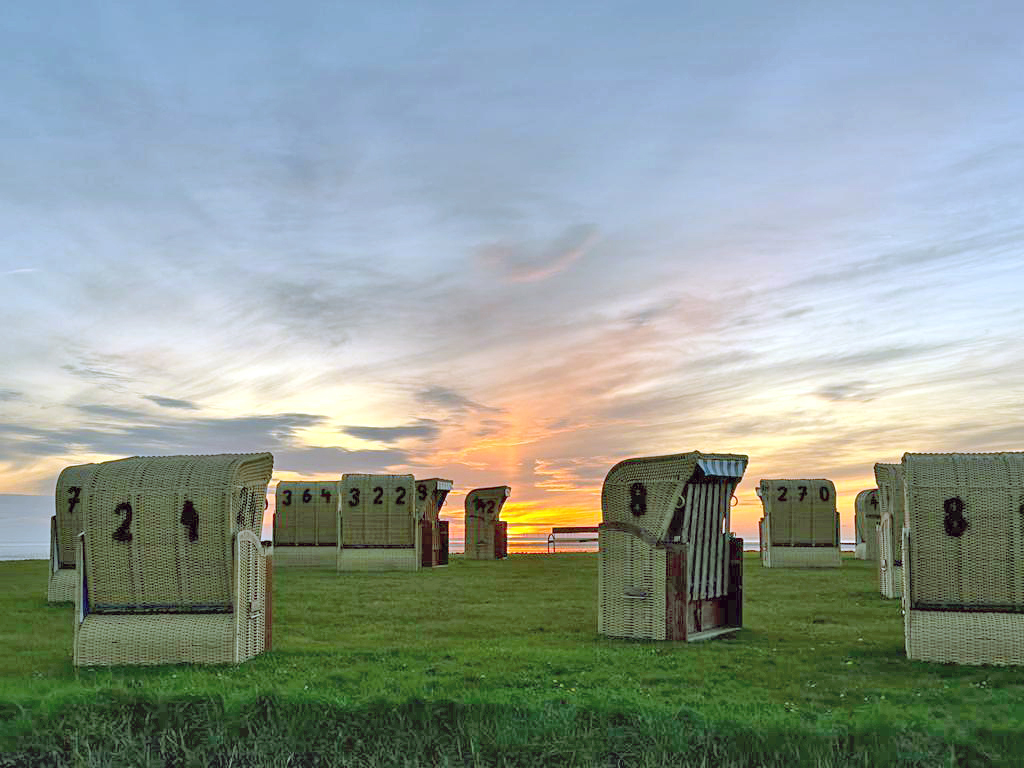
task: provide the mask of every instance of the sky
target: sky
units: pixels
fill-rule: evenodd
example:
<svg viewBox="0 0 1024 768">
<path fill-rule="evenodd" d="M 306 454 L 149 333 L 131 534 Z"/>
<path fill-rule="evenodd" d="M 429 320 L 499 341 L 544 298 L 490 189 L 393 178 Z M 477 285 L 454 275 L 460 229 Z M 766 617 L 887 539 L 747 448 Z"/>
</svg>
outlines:
<svg viewBox="0 0 1024 768">
<path fill-rule="evenodd" d="M 76 2 L 17 3 L 0 18 L 0 540 L 47 542 L 55 478 L 66 465 L 135 455 L 272 451 L 276 481 L 376 471 L 451 478 L 456 486 L 444 510 L 459 537 L 465 491 L 488 484 L 512 486 L 504 513 L 513 541 L 562 525 L 599 523 L 601 480 L 622 458 L 699 450 L 750 456 L 731 527 L 753 542 L 762 510 L 753 490 L 760 478 L 830 478 L 837 486 L 844 539 L 853 539 L 853 497 L 873 485 L 872 465 L 912 451 L 994 451 L 1024 449 L 1024 4 L 1016 2 L 435 3 Z"/>
</svg>

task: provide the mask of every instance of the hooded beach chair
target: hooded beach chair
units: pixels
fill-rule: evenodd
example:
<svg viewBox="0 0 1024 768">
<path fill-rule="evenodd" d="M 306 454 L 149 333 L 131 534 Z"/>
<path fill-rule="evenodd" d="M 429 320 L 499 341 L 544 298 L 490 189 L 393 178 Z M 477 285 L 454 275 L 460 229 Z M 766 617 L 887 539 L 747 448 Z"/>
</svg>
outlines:
<svg viewBox="0 0 1024 768">
<path fill-rule="evenodd" d="M 344 474 L 341 479 L 339 509 L 341 533 L 337 555 L 337 571 L 420 570 L 422 540 L 415 496 L 415 482 L 412 475 Z"/>
<path fill-rule="evenodd" d="M 880 517 L 877 528 L 879 592 L 884 598 L 891 599 L 900 598 L 902 591 L 902 560 L 900 542 L 901 533 L 904 523 L 904 491 L 903 468 L 901 464 L 883 463 L 875 463 L 874 469 L 878 490 L 878 497 L 880 508 Z"/>
<path fill-rule="evenodd" d="M 417 512 L 420 522 L 421 540 L 421 566 L 430 567 L 447 564 L 447 555 L 441 563 L 442 539 L 439 513 L 453 485 L 451 480 L 436 478 L 416 480 L 416 498 Z"/>
<path fill-rule="evenodd" d="M 469 559 L 492 560 L 507 557 L 507 523 L 498 519 L 502 508 L 511 491 L 508 485 L 474 489 L 467 494 L 465 501 L 465 556 Z"/>
<path fill-rule="evenodd" d="M 79 533 L 83 530 L 81 499 L 82 488 L 96 464 L 86 464 L 67 467 L 60 474 L 57 481 L 55 495 L 55 515 L 51 517 L 50 567 L 48 577 L 47 602 L 74 602 L 77 583 L 76 565 Z"/>
<path fill-rule="evenodd" d="M 766 567 L 797 567 L 810 568 L 839 567 L 841 563 L 839 529 L 839 516 L 836 510 L 835 489 L 833 483 L 826 479 L 762 479 L 756 491 L 764 507 L 763 531 L 765 538 L 764 554 L 762 564 Z"/>
<path fill-rule="evenodd" d="M 273 458 L 269 453 L 235 455 L 139 457 L 96 464 L 80 495 L 85 528 L 79 539 L 78 582 L 75 595 L 74 664 L 78 666 L 195 663 L 240 663 L 263 652 L 266 642 L 266 563 L 259 537 Z"/>
<path fill-rule="evenodd" d="M 338 481 L 315 481 L 311 482 L 279 481 L 275 495 L 275 511 L 273 522 L 274 561 L 276 567 L 323 567 L 336 568 L 337 561 L 338 523 Z"/>
<path fill-rule="evenodd" d="M 902 567 L 905 644 L 908 659 L 963 664 L 1024 665 L 1024 452 L 980 454 L 904 454 L 902 464 L 905 489 L 905 525 L 902 531 Z"/>
<path fill-rule="evenodd" d="M 878 558 L 878 540 L 876 528 L 880 518 L 878 495 L 878 489 L 870 489 L 859 492 L 855 500 L 855 531 L 856 535 L 855 552 L 855 558 L 875 562 Z"/>
<path fill-rule="evenodd" d="M 601 491 L 602 521 L 599 527 L 598 633 L 623 638 L 697 641 L 737 630 L 742 626 L 742 541 L 729 531 L 732 497 L 749 461 L 745 455 L 691 453 L 630 459 L 617 463 L 607 474 Z"/>
</svg>

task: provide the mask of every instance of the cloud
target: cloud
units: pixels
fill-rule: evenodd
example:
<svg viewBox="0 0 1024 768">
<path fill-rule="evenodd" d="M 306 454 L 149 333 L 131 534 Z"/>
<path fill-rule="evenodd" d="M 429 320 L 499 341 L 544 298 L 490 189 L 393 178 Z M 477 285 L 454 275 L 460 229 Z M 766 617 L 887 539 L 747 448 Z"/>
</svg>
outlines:
<svg viewBox="0 0 1024 768">
<path fill-rule="evenodd" d="M 565 230 L 559 237 L 548 243 L 494 243 L 478 248 L 478 256 L 485 265 L 500 273 L 511 283 L 525 283 L 542 281 L 562 272 L 584 257 L 597 241 L 595 228 L 590 225 L 575 225 Z"/>
<path fill-rule="evenodd" d="M 425 404 L 437 406 L 458 412 L 467 411 L 500 412 L 502 409 L 485 405 L 474 401 L 450 388 L 438 386 L 431 386 L 416 393 L 416 399 Z"/>
<path fill-rule="evenodd" d="M 823 399 L 835 402 L 846 401 L 869 402 L 877 397 L 877 393 L 870 389 L 870 382 L 862 380 L 833 384 L 819 388 L 814 394 Z"/>
<path fill-rule="evenodd" d="M 23 393 L 12 389 L 0 389 L 0 402 L 7 401 L 19 400 L 24 397 Z"/>
<path fill-rule="evenodd" d="M 410 455 L 403 451 L 391 449 L 387 450 L 351 450 L 338 447 L 325 447 L 315 446 L 304 448 L 291 448 L 274 451 L 275 471 L 292 471 L 304 474 L 332 474 L 340 477 L 343 473 L 361 472 L 376 473 L 385 472 L 395 467 L 410 466 Z"/>
<path fill-rule="evenodd" d="M 364 440 L 391 443 L 407 438 L 435 438 L 441 432 L 435 421 L 424 419 L 420 419 L 416 424 L 397 427 L 343 426 L 341 430 L 344 434 Z"/>
<path fill-rule="evenodd" d="M 148 395 L 144 398 L 161 406 L 168 408 L 187 410 L 198 410 L 198 406 L 190 401 L 154 395 Z"/>
</svg>

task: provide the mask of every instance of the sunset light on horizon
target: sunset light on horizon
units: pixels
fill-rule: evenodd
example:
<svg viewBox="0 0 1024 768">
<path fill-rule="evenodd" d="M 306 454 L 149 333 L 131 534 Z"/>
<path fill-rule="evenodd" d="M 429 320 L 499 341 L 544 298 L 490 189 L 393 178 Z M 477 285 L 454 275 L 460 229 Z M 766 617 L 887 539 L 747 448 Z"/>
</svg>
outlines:
<svg viewBox="0 0 1024 768">
<path fill-rule="evenodd" d="M 762 508 L 754 490 L 760 478 L 828 478 L 836 484 L 843 542 L 854 539 L 854 496 L 875 484 L 871 467 L 911 452 L 1024 450 L 1024 193 L 1024 4 L 782 4 L 541 6 L 410 3 L 394 8 L 301 2 L 282 7 L 184 2 L 159 9 L 93 3 L 24 6 L 0 19 L 2 173 L 0 177 L 0 349 L 0 541 L 48 547 L 54 483 L 64 466 L 136 455 L 270 451 L 275 456 L 265 537 L 279 480 L 329 480 L 364 472 L 449 478 L 455 485 L 441 513 L 461 541 L 464 494 L 481 486 L 511 486 L 504 510 L 513 552 L 544 539 L 552 525 L 598 525 L 602 479 L 621 459 L 693 451 L 746 454 L 750 460 L 732 511 L 732 530 L 753 545 Z"/>
</svg>

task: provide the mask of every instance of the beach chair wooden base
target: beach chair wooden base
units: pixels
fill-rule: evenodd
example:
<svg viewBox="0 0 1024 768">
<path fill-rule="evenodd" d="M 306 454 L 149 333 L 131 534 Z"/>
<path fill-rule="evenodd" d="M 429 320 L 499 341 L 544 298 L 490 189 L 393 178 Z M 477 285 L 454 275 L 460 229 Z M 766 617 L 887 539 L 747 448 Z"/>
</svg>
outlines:
<svg viewBox="0 0 1024 768">
<path fill-rule="evenodd" d="M 769 544 L 764 551 L 763 566 L 770 568 L 837 568 L 841 566 L 841 556 L 839 547 L 812 547 L 786 546 Z"/>
<path fill-rule="evenodd" d="M 1024 665 L 1024 615 L 1007 613 L 910 610 L 905 613 L 905 636 L 907 657 L 913 660 L 970 665 Z"/>
</svg>

